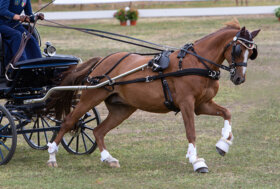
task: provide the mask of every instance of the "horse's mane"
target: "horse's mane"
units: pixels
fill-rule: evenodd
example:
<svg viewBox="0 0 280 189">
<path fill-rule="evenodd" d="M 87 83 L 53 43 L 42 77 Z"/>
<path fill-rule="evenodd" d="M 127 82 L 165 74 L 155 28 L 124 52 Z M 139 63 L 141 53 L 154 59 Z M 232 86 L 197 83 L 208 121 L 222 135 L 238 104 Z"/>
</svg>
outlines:
<svg viewBox="0 0 280 189">
<path fill-rule="evenodd" d="M 226 26 L 208 35 L 207 35 L 200 39 L 194 42 L 196 43 L 213 36 L 214 35 L 221 32 L 226 31 L 224 30 L 235 29 L 239 30 L 241 29 L 239 21 L 236 18 L 232 19 L 232 20 L 225 23 L 223 24 L 226 25 Z"/>
</svg>

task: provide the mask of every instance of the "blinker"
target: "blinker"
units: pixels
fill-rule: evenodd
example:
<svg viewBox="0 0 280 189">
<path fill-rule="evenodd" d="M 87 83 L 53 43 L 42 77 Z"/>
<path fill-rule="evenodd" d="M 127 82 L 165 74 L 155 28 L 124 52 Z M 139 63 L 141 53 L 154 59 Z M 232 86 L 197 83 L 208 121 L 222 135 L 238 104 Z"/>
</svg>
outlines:
<svg viewBox="0 0 280 189">
<path fill-rule="evenodd" d="M 251 60 L 255 60 L 257 58 L 258 54 L 257 48 L 253 48 L 253 53 L 250 57 Z"/>
</svg>

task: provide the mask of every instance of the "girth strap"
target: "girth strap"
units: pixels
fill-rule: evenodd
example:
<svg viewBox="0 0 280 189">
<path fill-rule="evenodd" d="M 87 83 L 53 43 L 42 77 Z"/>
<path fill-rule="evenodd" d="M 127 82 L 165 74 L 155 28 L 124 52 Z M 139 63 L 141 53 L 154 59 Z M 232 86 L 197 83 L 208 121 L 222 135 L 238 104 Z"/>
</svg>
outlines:
<svg viewBox="0 0 280 189">
<path fill-rule="evenodd" d="M 161 79 L 163 90 L 164 95 L 165 99 L 164 105 L 170 110 L 176 112 L 176 115 L 179 111 L 180 113 L 180 109 L 175 106 L 174 103 L 171 92 L 169 88 L 168 84 L 165 78 L 161 78 Z M 161 75 L 162 73 L 163 72 L 158 73 Z"/>
</svg>

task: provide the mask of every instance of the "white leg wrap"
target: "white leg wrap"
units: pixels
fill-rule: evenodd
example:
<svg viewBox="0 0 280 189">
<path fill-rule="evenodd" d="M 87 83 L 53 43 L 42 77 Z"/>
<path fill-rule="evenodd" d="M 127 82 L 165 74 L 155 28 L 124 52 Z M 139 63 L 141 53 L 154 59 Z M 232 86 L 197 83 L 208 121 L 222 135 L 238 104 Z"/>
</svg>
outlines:
<svg viewBox="0 0 280 189">
<path fill-rule="evenodd" d="M 110 155 L 110 154 L 107 150 L 103 150 L 101 153 L 101 161 L 104 162 L 112 163 L 113 162 L 118 162 L 118 160 Z"/>
<path fill-rule="evenodd" d="M 54 153 L 49 154 L 50 156 L 48 162 L 56 162 L 56 154 Z"/>
<path fill-rule="evenodd" d="M 102 162 L 107 159 L 107 158 L 111 156 L 109 152 L 107 150 L 103 150 L 101 153 L 101 160 Z"/>
<path fill-rule="evenodd" d="M 188 149 L 188 151 L 186 155 L 186 158 L 189 158 L 189 161 L 193 166 L 194 171 L 196 171 L 201 168 L 207 168 L 208 170 L 208 166 L 206 164 L 204 159 L 203 158 L 199 158 L 197 157 L 197 153 L 196 149 L 192 143 L 190 143 Z"/>
<path fill-rule="evenodd" d="M 206 164 L 204 159 L 202 158 L 196 158 L 198 159 L 191 164 L 193 164 L 193 168 L 195 172 L 196 171 L 201 168 L 207 168 L 208 170 L 208 166 Z"/>
<path fill-rule="evenodd" d="M 58 152 L 58 147 L 56 143 L 54 142 L 50 143 L 48 143 L 47 146 L 48 146 L 48 150 L 49 154 L 56 153 Z"/>
<path fill-rule="evenodd" d="M 217 147 L 223 151 L 227 153 L 228 153 L 229 150 L 229 146 L 232 145 L 232 142 L 222 137 L 216 144 L 216 148 Z"/>
<path fill-rule="evenodd" d="M 223 138 L 228 139 L 229 137 L 229 135 L 232 131 L 231 125 L 230 125 L 228 120 L 225 120 L 224 124 L 224 128 L 222 128 L 222 133 L 221 133 L 223 137 Z"/>
<path fill-rule="evenodd" d="M 196 161 L 197 157 L 197 153 L 196 149 L 192 143 L 191 142 L 188 146 L 188 151 L 186 155 L 186 158 L 189 158 L 189 162 L 192 163 L 195 161 Z"/>
<path fill-rule="evenodd" d="M 224 128 L 222 128 L 222 138 L 216 143 L 216 147 L 217 147 L 223 151 L 227 153 L 228 153 L 229 149 L 229 146 L 233 144 L 232 143 L 234 137 L 233 137 L 231 125 L 230 125 L 228 120 L 225 120 L 224 124 Z M 230 140 L 226 140 L 230 137 L 229 136 L 231 132 L 232 136 Z"/>
</svg>

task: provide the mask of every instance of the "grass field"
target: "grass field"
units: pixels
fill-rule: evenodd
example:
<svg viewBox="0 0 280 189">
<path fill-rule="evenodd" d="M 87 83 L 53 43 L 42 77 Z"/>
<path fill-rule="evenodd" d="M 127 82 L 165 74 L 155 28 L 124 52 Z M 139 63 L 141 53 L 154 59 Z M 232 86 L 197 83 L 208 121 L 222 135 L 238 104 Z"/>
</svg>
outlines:
<svg viewBox="0 0 280 189">
<path fill-rule="evenodd" d="M 57 156 L 59 168 L 53 169 L 46 166 L 48 152 L 32 150 L 23 140 L 20 135 L 15 155 L 9 164 L 0 167 L 0 188 L 135 188 L 276 188 L 280 188 L 280 124 L 280 73 L 280 67 L 279 63 L 280 55 L 280 24 L 274 16 L 243 16 L 238 18 L 242 26 L 244 25 L 251 31 L 259 28 L 263 30 L 255 40 L 258 45 L 259 57 L 253 62 L 249 62 L 246 82 L 240 86 L 234 86 L 229 79 L 229 73 L 222 72 L 219 94 L 214 98 L 219 104 L 230 109 L 232 113 L 233 131 L 235 137 L 234 144 L 226 156 L 222 157 L 215 152 L 215 144 L 219 139 L 223 122 L 221 118 L 206 116 L 196 117 L 196 126 L 198 155 L 206 160 L 210 173 L 202 175 L 195 173 L 185 157 L 188 143 L 186 139 L 181 113 L 174 117 L 174 113 L 164 114 L 154 114 L 138 111 L 120 126 L 107 135 L 106 140 L 107 146 L 112 155 L 119 159 L 121 165 L 121 169 L 112 169 L 100 164 L 100 155 L 97 151 L 87 156 L 80 156 L 70 155 L 61 146 Z M 224 22 L 228 21 L 232 17 L 203 17 L 195 18 L 140 19 L 136 27 L 120 27 L 117 21 L 106 20 L 79 21 L 64 23 L 78 26 L 106 30 L 172 46 L 181 47 L 187 42 L 192 42 L 222 27 Z M 77 55 L 85 60 L 94 56 L 103 56 L 115 51 L 147 52 L 147 50 L 71 31 L 59 30 L 40 26 L 39 29 L 43 42 L 50 41 L 57 47 L 59 53 Z M 106 115 L 103 105 L 98 107 L 102 118 Z"/>
</svg>

